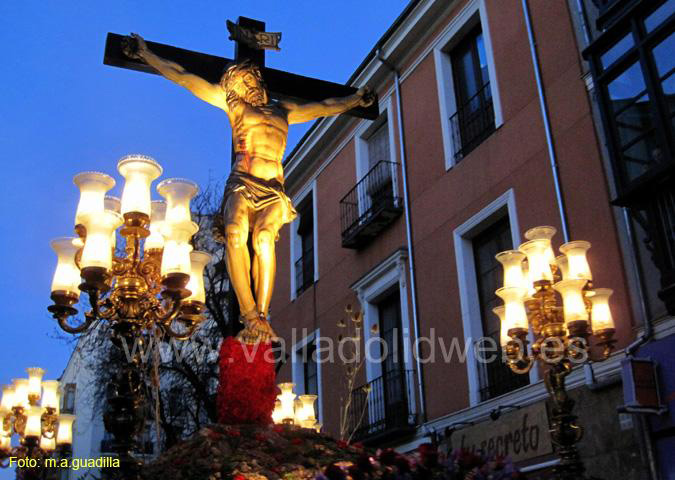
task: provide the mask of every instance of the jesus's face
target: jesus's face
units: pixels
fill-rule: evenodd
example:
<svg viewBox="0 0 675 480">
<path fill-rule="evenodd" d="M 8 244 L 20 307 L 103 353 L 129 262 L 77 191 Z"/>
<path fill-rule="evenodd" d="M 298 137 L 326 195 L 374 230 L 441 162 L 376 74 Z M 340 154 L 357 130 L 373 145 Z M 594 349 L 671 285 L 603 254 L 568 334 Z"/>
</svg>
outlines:
<svg viewBox="0 0 675 480">
<path fill-rule="evenodd" d="M 244 72 L 240 77 L 236 83 L 235 89 L 242 99 L 253 106 L 261 106 L 267 104 L 268 100 L 267 92 L 259 78 L 252 72 Z"/>
</svg>

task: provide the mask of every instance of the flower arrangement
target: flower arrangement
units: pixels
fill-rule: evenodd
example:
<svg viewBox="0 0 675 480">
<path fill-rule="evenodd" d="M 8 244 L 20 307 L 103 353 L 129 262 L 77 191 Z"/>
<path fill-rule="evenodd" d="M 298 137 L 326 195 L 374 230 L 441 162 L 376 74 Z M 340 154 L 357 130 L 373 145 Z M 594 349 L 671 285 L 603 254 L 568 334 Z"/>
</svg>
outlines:
<svg viewBox="0 0 675 480">
<path fill-rule="evenodd" d="M 461 449 L 446 456 L 431 444 L 423 444 L 414 453 L 402 454 L 390 449 L 374 451 L 359 444 L 349 444 L 313 430 L 287 425 L 259 425 L 249 424 L 239 426 L 213 425 L 203 429 L 191 438 L 171 448 L 142 471 L 143 480 L 183 480 L 192 479 L 215 480 L 459 480 L 503 480 L 524 478 L 507 459 L 489 458 Z"/>
</svg>

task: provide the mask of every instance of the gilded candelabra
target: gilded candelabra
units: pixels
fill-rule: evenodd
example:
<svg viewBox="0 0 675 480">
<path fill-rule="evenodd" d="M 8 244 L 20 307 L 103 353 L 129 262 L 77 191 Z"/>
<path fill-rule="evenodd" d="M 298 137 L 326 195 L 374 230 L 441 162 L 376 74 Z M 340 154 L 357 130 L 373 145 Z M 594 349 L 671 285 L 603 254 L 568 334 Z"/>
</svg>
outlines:
<svg viewBox="0 0 675 480">
<path fill-rule="evenodd" d="M 555 467 L 556 478 L 567 480 L 583 478 L 584 468 L 575 445 L 581 439 L 583 431 L 573 412 L 574 402 L 567 393 L 564 381 L 575 365 L 588 361 L 601 361 L 608 358 L 616 342 L 614 338 L 615 328 L 608 302 L 612 289 L 593 287 L 591 270 L 585 256 L 591 244 L 585 241 L 571 241 L 560 246 L 561 256 L 555 257 L 550 241 L 557 231 L 552 227 L 536 227 L 525 232 L 526 241 L 516 250 L 501 252 L 496 257 L 504 268 L 504 286 L 495 292 L 505 303 L 493 310 L 501 319 L 501 342 L 507 362 L 512 371 L 522 374 L 528 373 L 538 360 L 547 366 L 545 373 L 545 384 L 551 400 L 551 436 L 560 457 L 560 464 Z M 601 351 L 597 356 L 590 347 L 590 338 Z M 528 354 L 528 338 L 531 331 L 534 339 Z"/>
<path fill-rule="evenodd" d="M 121 199 L 105 195 L 115 184 L 115 180 L 106 174 L 95 172 L 84 172 L 74 176 L 74 182 L 80 189 L 80 198 L 75 217 L 76 238 L 58 238 L 51 243 L 59 258 L 51 289 L 52 305 L 48 308 L 62 329 L 71 334 L 84 333 L 97 321 L 109 321 L 113 335 L 113 343 L 123 351 L 134 342 L 141 342 L 158 330 L 170 337 L 183 340 L 190 337 L 202 321 L 205 302 L 203 272 L 211 257 L 206 252 L 192 251 L 191 239 L 199 227 L 191 220 L 190 201 L 199 190 L 193 182 L 178 178 L 163 180 L 156 189 L 167 201 L 151 201 L 150 184 L 162 174 L 162 167 L 151 158 L 143 155 L 128 155 L 118 162 L 118 171 L 126 179 Z M 116 438 L 114 447 L 120 456 L 122 478 L 137 478 L 139 463 L 134 457 L 135 438 L 144 426 L 144 381 L 139 367 L 140 359 L 137 353 L 126 360 L 107 389 L 108 408 L 104 415 L 105 427 Z M 81 291 L 87 294 L 89 307 L 82 322 L 75 326 L 68 320 L 79 312 L 75 307 Z M 124 243 L 123 254 L 115 255 L 118 229 Z"/>
<path fill-rule="evenodd" d="M 55 380 L 42 381 L 45 371 L 40 368 L 28 368 L 29 379 L 15 379 L 12 385 L 3 386 L 0 404 L 0 467 L 5 468 L 10 466 L 10 457 L 17 462 L 24 473 L 30 470 L 36 470 L 44 466 L 44 459 L 56 452 L 60 454 L 67 453 L 72 443 L 72 427 L 75 416 L 67 414 L 60 414 L 59 403 L 59 383 Z M 19 445 L 13 447 L 10 440 L 15 433 L 19 439 Z"/>
</svg>

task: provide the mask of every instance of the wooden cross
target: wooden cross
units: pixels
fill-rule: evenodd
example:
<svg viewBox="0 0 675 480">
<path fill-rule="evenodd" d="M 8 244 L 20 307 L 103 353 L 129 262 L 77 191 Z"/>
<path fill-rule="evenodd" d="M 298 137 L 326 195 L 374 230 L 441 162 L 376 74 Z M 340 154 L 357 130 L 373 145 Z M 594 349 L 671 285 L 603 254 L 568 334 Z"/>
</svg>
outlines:
<svg viewBox="0 0 675 480">
<path fill-rule="evenodd" d="M 320 101 L 333 97 L 343 97 L 356 93 L 357 89 L 349 86 L 303 76 L 279 70 L 265 67 L 265 51 L 248 45 L 240 38 L 235 38 L 235 61 L 239 62 L 248 59 L 260 67 L 263 78 L 266 84 L 271 98 L 278 99 L 286 98 L 305 102 L 312 101 Z M 149 48 L 159 56 L 183 66 L 186 70 L 213 83 L 218 83 L 226 67 L 233 60 L 153 42 L 146 41 Z M 108 32 L 104 57 L 104 64 L 149 73 L 158 74 L 154 69 L 142 61 L 128 57 L 123 50 L 127 37 L 123 35 Z M 357 107 L 345 113 L 359 118 L 376 119 L 379 114 L 377 100 L 370 107 Z M 266 23 L 239 16 L 236 26 L 255 32 L 264 32 Z"/>
</svg>

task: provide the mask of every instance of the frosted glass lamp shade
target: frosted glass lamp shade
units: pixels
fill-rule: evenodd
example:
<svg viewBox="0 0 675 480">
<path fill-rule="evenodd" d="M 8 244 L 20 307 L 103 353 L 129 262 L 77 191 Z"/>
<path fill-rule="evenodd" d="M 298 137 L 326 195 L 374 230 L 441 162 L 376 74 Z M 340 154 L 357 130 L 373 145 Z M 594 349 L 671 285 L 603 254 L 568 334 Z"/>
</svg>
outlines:
<svg viewBox="0 0 675 480">
<path fill-rule="evenodd" d="M 497 254 L 495 258 L 502 264 L 504 274 L 503 285 L 505 287 L 527 287 L 527 282 L 523 273 L 523 261 L 526 257 L 525 254 L 517 250 L 508 250 Z"/>
<path fill-rule="evenodd" d="M 541 239 L 548 240 L 548 248 L 546 254 L 548 260 L 550 264 L 555 264 L 555 255 L 553 250 L 551 246 L 551 240 L 555 235 L 557 231 L 555 227 L 549 226 L 539 226 L 530 229 L 526 231 L 524 235 L 527 240 L 536 240 Z"/>
<path fill-rule="evenodd" d="M 171 224 L 181 224 L 191 222 L 190 203 L 191 199 L 198 193 L 199 189 L 197 185 L 193 182 L 185 179 L 175 178 L 165 180 L 158 184 L 157 189 L 158 193 L 164 197 L 167 203 L 165 221 Z"/>
<path fill-rule="evenodd" d="M 608 288 L 598 288 L 594 290 L 594 295 L 590 297 L 592 305 L 591 312 L 591 322 L 593 333 L 599 332 L 603 330 L 614 329 L 615 325 L 609 305 L 609 299 L 613 292 L 613 290 Z"/>
<path fill-rule="evenodd" d="M 281 405 L 281 401 L 277 399 L 275 402 L 275 406 L 273 411 L 272 414 L 272 420 L 274 424 L 278 424 L 282 423 L 283 419 Z"/>
<path fill-rule="evenodd" d="M 118 163 L 117 167 L 119 172 L 125 179 L 121 203 L 121 214 L 136 212 L 151 216 L 151 193 L 150 191 L 151 183 L 160 176 L 162 172 L 162 168 L 153 158 L 143 155 L 134 154 L 123 157 Z"/>
<path fill-rule="evenodd" d="M 124 222 L 121 215 L 110 210 L 106 210 L 98 215 L 86 215 L 83 219 L 87 234 L 80 262 L 81 268 L 92 267 L 101 267 L 108 271 L 111 269 L 113 249 L 112 236 L 117 228 L 121 226 Z"/>
<path fill-rule="evenodd" d="M 29 376 L 28 381 L 28 396 L 40 398 L 42 393 L 42 379 L 45 372 L 42 368 L 34 367 L 32 368 L 28 368 L 27 372 Z"/>
<path fill-rule="evenodd" d="M 14 391 L 13 406 L 16 407 L 28 408 L 30 405 L 28 398 L 28 379 L 14 379 L 13 382 Z"/>
<path fill-rule="evenodd" d="M 282 421 L 294 420 L 295 416 L 295 399 L 296 395 L 292 392 L 295 385 L 296 384 L 288 382 L 290 383 L 283 383 L 278 385 L 279 389 L 281 390 L 281 394 L 277 397 L 281 403 L 281 412 L 280 414 Z"/>
<path fill-rule="evenodd" d="M 174 273 L 182 273 L 189 276 L 192 269 L 190 255 L 192 248 L 189 242 L 191 238 L 198 230 L 197 224 L 193 222 L 177 226 L 173 226 L 165 221 L 162 227 L 162 233 L 165 239 L 161 267 L 161 275 L 164 276 Z"/>
<path fill-rule="evenodd" d="M 318 397 L 315 395 L 306 394 L 308 395 L 301 395 L 298 397 L 299 401 L 299 408 L 296 408 L 295 416 L 296 418 L 296 423 L 304 428 L 312 428 L 316 422 L 315 408 L 314 404 Z"/>
<path fill-rule="evenodd" d="M 14 391 L 14 387 L 11 385 L 5 385 L 2 389 L 2 398 L 0 401 L 0 408 L 8 411 L 12 409 L 15 405 L 14 398 L 15 398 Z"/>
<path fill-rule="evenodd" d="M 204 269 L 212 259 L 211 255 L 206 252 L 200 251 L 192 251 L 190 254 L 191 266 L 190 279 L 186 288 L 191 291 L 191 295 L 184 300 L 189 301 L 194 301 L 202 303 L 205 303 Z"/>
<path fill-rule="evenodd" d="M 519 287 L 511 287 L 507 288 L 499 288 L 496 293 L 504 302 L 504 321 L 506 324 L 506 333 L 513 329 L 519 329 L 528 330 L 528 322 L 527 313 L 524 304 L 524 300 L 527 294 L 527 289 Z"/>
<path fill-rule="evenodd" d="M 56 440 L 57 445 L 72 445 L 72 435 L 73 423 L 75 419 L 75 415 L 65 414 L 60 414 L 59 419 Z"/>
<path fill-rule="evenodd" d="M 75 221 L 75 225 L 79 225 L 83 224 L 82 219 L 83 215 L 94 213 L 100 213 L 105 209 L 104 202 L 105 193 L 115 186 L 115 180 L 107 174 L 96 172 L 83 172 L 78 174 L 73 178 L 73 182 L 77 185 L 80 191 L 80 197 L 76 212 Z"/>
<path fill-rule="evenodd" d="M 166 203 L 162 200 L 153 200 L 151 203 L 151 212 L 149 229 L 151 234 L 145 240 L 144 248 L 146 251 L 151 250 L 161 250 L 164 246 L 164 238 L 161 232 L 165 217 L 166 209 Z"/>
<path fill-rule="evenodd" d="M 50 245 L 57 255 L 57 264 L 52 281 L 51 290 L 52 293 L 59 292 L 64 292 L 79 297 L 80 272 L 75 262 L 76 255 L 79 249 L 78 244 L 74 241 L 79 240 L 73 237 L 61 237 L 51 241 Z"/>
<path fill-rule="evenodd" d="M 53 408 L 58 414 L 59 410 L 60 399 L 59 396 L 59 382 L 56 380 L 48 380 L 42 382 L 43 391 L 42 395 L 41 406 L 44 408 Z"/>
<path fill-rule="evenodd" d="M 573 241 L 563 244 L 560 248 L 560 252 L 564 254 L 567 258 L 567 269 L 568 273 L 566 279 L 572 280 L 577 279 L 592 280 L 592 274 L 586 256 L 587 251 L 591 246 L 590 242 L 584 241 Z"/>
<path fill-rule="evenodd" d="M 503 348 L 511 339 L 508 333 L 508 326 L 505 319 L 505 306 L 499 306 L 494 308 L 493 309 L 493 313 L 499 317 L 500 321 L 500 344 Z"/>
<path fill-rule="evenodd" d="M 551 261 L 549 252 L 550 248 L 550 240 L 546 239 L 536 239 L 523 243 L 518 249 L 527 256 L 528 266 L 528 271 L 529 279 L 533 284 L 538 281 L 552 281 L 552 273 L 550 265 Z"/>
<path fill-rule="evenodd" d="M 104 206 L 105 210 L 110 210 L 120 214 L 121 210 L 121 199 L 115 196 L 107 195 L 104 198 Z"/>
<path fill-rule="evenodd" d="M 565 324 L 568 325 L 573 322 L 583 321 L 587 322 L 589 318 L 584 299 L 582 290 L 586 283 L 584 279 L 578 279 L 574 280 L 564 280 L 554 284 L 554 288 L 559 292 L 562 297 L 563 302 L 564 318 Z"/>
<path fill-rule="evenodd" d="M 565 255 L 560 255 L 556 257 L 556 263 L 563 280 L 571 279 L 569 277 L 569 273 L 567 256 Z"/>
<path fill-rule="evenodd" d="M 42 435 L 41 421 L 42 411 L 41 407 L 37 406 L 31 406 L 25 410 L 25 414 L 27 418 L 24 433 L 25 437 L 31 437 L 38 438 Z"/>
<path fill-rule="evenodd" d="M 56 447 L 56 440 L 57 439 L 53 438 L 50 439 L 43 436 L 42 436 L 40 440 L 40 448 L 44 451 L 48 453 L 54 451 Z"/>
</svg>

